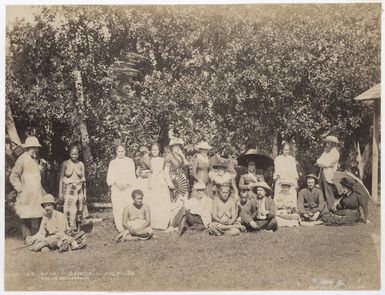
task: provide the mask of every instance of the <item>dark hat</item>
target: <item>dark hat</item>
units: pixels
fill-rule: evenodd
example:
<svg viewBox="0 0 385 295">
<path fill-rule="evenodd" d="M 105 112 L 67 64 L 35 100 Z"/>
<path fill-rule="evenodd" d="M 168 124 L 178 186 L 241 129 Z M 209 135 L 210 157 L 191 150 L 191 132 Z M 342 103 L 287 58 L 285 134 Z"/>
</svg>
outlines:
<svg viewBox="0 0 385 295">
<path fill-rule="evenodd" d="M 308 176 L 307 174 L 305 178 L 307 178 L 305 179 L 312 178 L 316 181 L 318 181 L 318 177 L 314 174 L 308 174 Z"/>
<path fill-rule="evenodd" d="M 224 159 L 217 159 L 213 164 L 213 168 L 227 168 L 228 164 L 228 160 Z"/>
<path fill-rule="evenodd" d="M 349 188 L 353 190 L 354 188 L 354 183 L 350 180 L 344 177 L 344 178 L 341 179 L 340 182 L 341 185 Z"/>
</svg>

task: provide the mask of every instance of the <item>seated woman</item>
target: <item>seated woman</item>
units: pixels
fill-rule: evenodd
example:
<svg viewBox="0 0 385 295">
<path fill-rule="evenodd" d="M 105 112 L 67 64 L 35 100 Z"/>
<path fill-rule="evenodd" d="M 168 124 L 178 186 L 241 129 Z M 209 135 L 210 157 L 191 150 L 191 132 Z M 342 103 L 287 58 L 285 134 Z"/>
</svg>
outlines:
<svg viewBox="0 0 385 295">
<path fill-rule="evenodd" d="M 210 172 L 209 175 L 213 193 L 214 197 L 218 197 L 218 188 L 223 185 L 226 185 L 232 188 L 232 196 L 236 199 L 238 199 L 238 189 L 236 185 L 235 180 L 232 174 L 231 173 L 226 171 L 227 167 L 227 162 L 222 160 L 214 164 L 213 163 L 213 168 Z"/>
<path fill-rule="evenodd" d="M 265 181 L 264 176 L 263 174 L 259 173 L 257 173 L 257 167 L 255 162 L 251 160 L 248 163 L 247 168 L 248 172 L 245 174 L 241 175 L 239 182 L 239 188 L 242 189 L 250 189 L 250 185 L 253 183 L 260 181 Z"/>
<path fill-rule="evenodd" d="M 213 202 L 205 193 L 206 185 L 201 182 L 196 182 L 193 187 L 193 192 L 191 198 L 185 201 L 184 205 L 179 211 L 175 217 L 172 226 L 174 227 L 178 227 L 178 233 L 180 237 L 187 229 L 203 230 L 209 227 L 212 220 L 211 216 L 212 214 L 212 206 Z"/>
<path fill-rule="evenodd" d="M 361 221 L 365 223 L 371 223 L 368 219 L 368 199 L 364 196 L 354 190 L 354 182 L 346 178 L 342 178 L 340 182 L 342 187 L 342 191 L 340 195 L 340 199 L 336 202 L 332 209 L 332 213 L 324 216 L 322 220 L 323 220 L 326 225 L 336 225 L 353 224 Z"/>
<path fill-rule="evenodd" d="M 280 191 L 275 194 L 274 199 L 276 206 L 277 211 L 276 216 L 277 222 L 279 227 L 294 227 L 299 225 L 300 217 L 297 210 L 297 196 L 291 192 L 291 188 L 295 185 L 288 181 L 281 181 L 280 186 L 281 187 Z"/>
<path fill-rule="evenodd" d="M 233 236 L 238 234 L 246 228 L 237 221 L 238 214 L 237 205 L 235 199 L 230 197 L 231 193 L 230 187 L 226 185 L 222 185 L 219 189 L 219 198 L 214 199 L 213 203 L 212 216 L 212 222 L 209 227 L 209 232 L 211 235 L 220 236 L 224 234 Z"/>
<path fill-rule="evenodd" d="M 153 232 L 151 226 L 151 216 L 149 207 L 143 203 L 143 199 L 144 195 L 142 191 L 137 189 L 132 192 L 133 203 L 129 205 L 124 208 L 123 217 L 123 225 L 124 229 L 122 233 L 116 238 L 116 242 L 123 241 L 142 240 L 146 240 L 152 238 Z"/>
</svg>

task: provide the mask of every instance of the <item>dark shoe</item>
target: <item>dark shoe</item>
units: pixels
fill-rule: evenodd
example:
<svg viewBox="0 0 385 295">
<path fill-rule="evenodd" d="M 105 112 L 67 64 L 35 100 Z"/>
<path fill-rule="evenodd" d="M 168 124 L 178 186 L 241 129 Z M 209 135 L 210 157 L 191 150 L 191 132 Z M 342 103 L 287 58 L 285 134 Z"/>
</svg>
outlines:
<svg viewBox="0 0 385 295">
<path fill-rule="evenodd" d="M 142 234 L 138 234 L 137 236 L 139 240 L 146 240 L 150 239 L 151 235 L 149 233 L 146 233 Z"/>
</svg>

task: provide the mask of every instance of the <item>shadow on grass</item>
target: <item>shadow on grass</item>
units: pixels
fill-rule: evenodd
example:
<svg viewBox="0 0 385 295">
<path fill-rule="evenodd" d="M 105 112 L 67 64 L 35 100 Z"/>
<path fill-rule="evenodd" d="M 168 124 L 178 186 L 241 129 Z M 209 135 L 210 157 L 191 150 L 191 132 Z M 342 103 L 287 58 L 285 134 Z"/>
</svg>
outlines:
<svg viewBox="0 0 385 295">
<path fill-rule="evenodd" d="M 70 290 L 99 291 L 200 290 L 372 290 L 380 288 L 380 262 L 379 255 L 380 219 L 380 208 L 370 204 L 372 224 L 360 224 L 353 226 L 327 227 L 327 226 L 287 228 L 281 228 L 275 233 L 266 232 L 242 234 L 236 237 L 212 237 L 206 232 L 188 232 L 180 238 L 176 234 L 156 231 L 154 240 L 142 242 L 129 242 L 121 244 L 114 244 L 113 239 L 117 233 L 114 227 L 110 210 L 90 212 L 96 218 L 105 217 L 104 221 L 96 224 L 93 231 L 87 237 L 88 247 L 84 250 L 62 253 L 33 253 L 25 249 L 10 251 L 22 243 L 16 219 L 6 221 L 6 229 L 17 228 L 6 233 L 5 250 L 5 290 Z"/>
</svg>

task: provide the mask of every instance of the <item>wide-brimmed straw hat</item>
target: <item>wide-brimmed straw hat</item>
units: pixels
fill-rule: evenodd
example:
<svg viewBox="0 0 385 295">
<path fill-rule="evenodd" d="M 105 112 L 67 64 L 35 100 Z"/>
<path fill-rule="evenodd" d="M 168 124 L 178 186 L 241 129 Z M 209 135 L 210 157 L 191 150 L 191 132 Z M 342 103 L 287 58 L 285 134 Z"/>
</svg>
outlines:
<svg viewBox="0 0 385 295">
<path fill-rule="evenodd" d="M 353 190 L 354 188 L 354 183 L 350 180 L 344 177 L 344 178 L 341 179 L 340 183 L 341 185 L 349 188 Z"/>
<path fill-rule="evenodd" d="M 318 181 L 318 177 L 314 174 L 308 174 L 308 176 L 307 174 L 305 178 L 307 178 L 305 179 L 312 178 L 316 181 Z"/>
<path fill-rule="evenodd" d="M 323 141 L 328 142 L 332 142 L 338 144 L 339 144 L 339 141 L 337 137 L 336 136 L 332 136 L 330 135 L 326 137 L 323 139 Z"/>
<path fill-rule="evenodd" d="M 264 181 L 257 181 L 259 182 L 254 182 L 250 184 L 250 186 L 251 190 L 255 192 L 258 187 L 264 188 L 266 192 L 269 192 L 269 194 L 272 190 L 268 184 Z"/>
<path fill-rule="evenodd" d="M 41 205 L 43 208 L 45 204 L 51 204 L 55 205 L 56 203 L 55 199 L 51 194 L 47 194 L 43 196 L 43 202 L 42 200 Z"/>
<path fill-rule="evenodd" d="M 179 145 L 183 146 L 184 145 L 184 141 L 182 139 L 176 138 L 172 138 L 169 143 L 169 145 L 170 147 L 175 145 Z"/>
<path fill-rule="evenodd" d="M 200 142 L 196 145 L 195 149 L 196 147 L 196 150 L 200 150 L 201 149 L 206 150 L 210 150 L 212 149 L 212 145 L 211 147 L 207 142 L 202 141 L 204 142 Z"/>
<path fill-rule="evenodd" d="M 282 186 L 284 185 L 289 186 L 291 186 L 289 187 L 294 186 L 294 183 L 291 181 L 287 180 L 283 180 L 278 183 Z"/>
<path fill-rule="evenodd" d="M 34 147 L 39 147 L 40 149 L 41 145 L 38 140 L 35 136 L 28 136 L 25 141 L 26 142 L 22 145 L 24 149 L 25 148 Z"/>
</svg>

